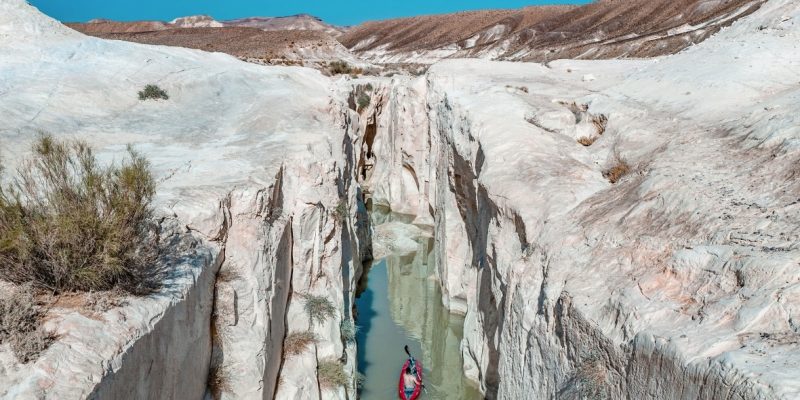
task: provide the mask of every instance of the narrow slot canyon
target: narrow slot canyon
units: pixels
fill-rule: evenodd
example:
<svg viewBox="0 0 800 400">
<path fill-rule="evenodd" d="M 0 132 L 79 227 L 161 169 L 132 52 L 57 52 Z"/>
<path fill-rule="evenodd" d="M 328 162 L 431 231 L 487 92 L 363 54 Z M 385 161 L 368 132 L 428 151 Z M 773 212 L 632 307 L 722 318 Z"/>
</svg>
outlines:
<svg viewBox="0 0 800 400">
<path fill-rule="evenodd" d="M 444 306 L 436 259 L 439 254 L 434 237 L 435 213 L 428 200 L 433 170 L 427 163 L 429 150 L 427 134 L 429 126 L 423 79 L 401 78 L 356 85 L 351 99 L 357 97 L 368 87 L 373 89 L 373 104 L 361 111 L 363 129 L 358 176 L 370 218 L 372 259 L 366 263 L 357 288 L 354 314 L 359 330 L 357 336 L 358 368 L 364 382 L 358 393 L 361 399 L 385 399 L 397 396 L 398 369 L 406 358 L 403 347 L 408 344 L 412 354 L 423 363 L 426 386 L 423 397 L 431 399 L 482 399 L 476 383 L 468 380 L 463 371 L 464 362 L 461 353 L 464 317 L 453 313 Z"/>
<path fill-rule="evenodd" d="M 359 284 L 356 302 L 358 333 L 358 369 L 365 379 L 358 396 L 362 399 L 385 399 L 396 397 L 398 369 L 406 357 L 402 346 L 408 345 L 413 355 L 422 361 L 426 386 L 424 393 L 426 399 L 476 400 L 483 398 L 471 382 L 464 377 L 460 345 L 463 335 L 463 317 L 452 314 L 443 306 L 440 286 L 435 276 L 435 252 L 431 227 L 414 225 L 409 216 L 377 214 L 373 218 L 382 222 L 374 225 L 373 244 L 376 259 L 367 266 Z"/>
</svg>

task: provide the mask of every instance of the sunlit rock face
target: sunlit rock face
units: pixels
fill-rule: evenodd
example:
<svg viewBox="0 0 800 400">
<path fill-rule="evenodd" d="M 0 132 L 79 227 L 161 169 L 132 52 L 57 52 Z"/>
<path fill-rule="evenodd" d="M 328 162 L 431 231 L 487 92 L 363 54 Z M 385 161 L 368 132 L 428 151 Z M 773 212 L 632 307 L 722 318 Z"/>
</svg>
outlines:
<svg viewBox="0 0 800 400">
<path fill-rule="evenodd" d="M 579 398 L 598 391 L 612 398 L 795 398 L 800 391 L 797 385 L 796 304 L 798 224 L 798 116 L 792 111 L 798 100 L 797 80 L 800 75 L 798 5 L 788 1 L 772 1 L 701 45 L 674 56 L 640 61 L 556 61 L 547 66 L 456 60 L 434 65 L 426 76 L 415 81 L 396 80 L 382 111 L 396 119 L 375 137 L 377 161 L 396 166 L 385 174 L 377 164 L 368 185 L 375 186 L 376 204 L 415 204 L 421 196 L 434 213 L 411 213 L 420 218 L 435 217 L 435 236 L 439 250 L 437 270 L 450 309 L 466 315 L 462 348 L 466 372 L 490 398 Z M 425 104 L 392 105 L 410 90 L 424 94 Z M 403 181 L 400 165 L 420 175 L 433 171 L 410 188 Z M 428 129 L 418 127 L 410 110 L 428 108 Z M 401 132 L 411 138 L 380 134 L 398 126 L 417 126 Z M 617 178 L 610 172 L 624 163 L 628 172 Z"/>
<path fill-rule="evenodd" d="M 672 399 L 694 398 L 791 399 L 800 396 L 797 334 L 800 220 L 799 152 L 800 6 L 791 0 L 771 0 L 705 42 L 676 55 L 649 60 L 553 61 L 546 65 L 465 60 L 442 61 L 420 77 L 331 79 L 309 69 L 253 66 L 220 54 L 86 38 L 46 17 L 21 0 L 0 2 L 0 150 L 10 170 L 21 162 L 38 130 L 90 142 L 104 162 L 120 157 L 127 142 L 147 156 L 160 183 L 155 205 L 165 234 L 178 245 L 166 260 L 176 273 L 164 292 L 94 316 L 79 308 L 51 309 L 46 327 L 62 336 L 37 362 L 20 366 L 5 345 L 0 350 L 0 395 L 7 398 L 172 397 L 176 387 L 195 398 L 207 393 L 223 398 L 352 399 L 354 387 L 321 388 L 316 366 L 324 359 L 339 359 L 349 376 L 355 377 L 356 349 L 341 338 L 340 322 L 351 318 L 354 289 L 373 240 L 361 201 L 406 215 L 421 242 L 383 232 L 397 247 L 434 244 L 432 258 L 398 259 L 395 272 L 423 264 L 441 286 L 441 300 L 450 311 L 463 315 L 462 370 L 489 399 L 605 397 L 609 398 Z M 290 332 L 312 330 L 319 340 L 307 352 L 284 358 L 282 340 Z M 328 298 L 337 312 L 323 323 L 311 324 L 304 307 L 307 294 Z M 170 93 L 169 101 L 138 101 L 136 91 L 154 82 Z M 371 84 L 371 104 L 358 111 L 347 102 L 355 89 Z M 418 287 L 399 283 L 392 290 L 393 297 L 424 296 Z M 399 307 L 393 312 L 426 342 L 428 335 Z M 220 370 L 229 382 L 218 394 L 206 384 Z M 425 315 L 427 327 L 440 316 L 434 312 Z M 441 353 L 431 346 L 431 363 Z M 375 256 L 391 253 L 377 246 Z"/>
<path fill-rule="evenodd" d="M 25 157 L 38 131 L 46 131 L 60 139 L 80 138 L 93 146 L 104 163 L 120 157 L 128 142 L 149 159 L 159 184 L 155 206 L 165 238 L 181 238 L 183 245 L 163 261 L 176 272 L 162 294 L 128 301 L 127 305 L 96 316 L 81 309 L 53 309 L 46 326 L 62 336 L 37 362 L 20 366 L 5 346 L 0 351 L 0 395 L 9 398 L 129 398 L 201 398 L 206 393 L 210 375 L 224 373 L 227 388 L 217 395 L 226 398 L 292 398 L 285 393 L 313 393 L 326 398 L 346 398 L 345 389 L 320 391 L 316 371 L 317 360 L 355 352 L 354 346 L 344 344 L 339 333 L 340 320 L 351 317 L 345 304 L 360 270 L 361 239 L 368 236 L 354 227 L 357 187 L 352 183 L 352 150 L 344 144 L 355 141 L 358 116 L 331 95 L 332 81 L 314 70 L 299 68 L 269 68 L 243 63 L 229 56 L 177 48 L 155 47 L 88 38 L 44 16 L 23 1 L 11 0 L 0 3 L 0 74 L 2 78 L 0 149 L 8 172 Z M 312 327 L 319 338 L 314 348 L 295 361 L 283 362 L 282 345 L 285 333 L 308 328 L 300 294 L 326 295 L 338 312 L 324 324 Z M 170 94 L 167 101 L 139 101 L 136 92 L 154 82 Z M 354 356 L 342 367 L 353 377 L 355 369 Z M 341 202 L 345 212 L 334 213 Z"/>
</svg>

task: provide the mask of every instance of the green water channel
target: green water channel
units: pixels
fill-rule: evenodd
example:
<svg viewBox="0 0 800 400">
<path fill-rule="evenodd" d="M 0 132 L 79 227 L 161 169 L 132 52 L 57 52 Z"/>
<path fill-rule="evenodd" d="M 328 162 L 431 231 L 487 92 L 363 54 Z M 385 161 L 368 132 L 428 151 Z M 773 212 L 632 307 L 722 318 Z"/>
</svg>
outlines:
<svg viewBox="0 0 800 400">
<path fill-rule="evenodd" d="M 360 281 L 356 302 L 357 324 L 360 329 L 357 335 L 358 351 L 358 367 L 365 380 L 360 392 L 360 400 L 383 400 L 398 399 L 397 387 L 400 370 L 406 358 L 403 346 L 408 345 L 413 355 L 423 361 L 426 389 L 421 399 L 435 399 L 470 400 L 482 398 L 479 393 L 463 376 L 460 347 L 463 331 L 463 318 L 449 313 L 441 302 L 441 290 L 434 276 L 434 264 L 433 239 L 403 237 L 407 244 L 410 238 L 417 243 L 417 251 L 390 252 L 386 257 L 374 261 Z M 392 243 L 383 243 L 388 248 L 392 248 Z"/>
</svg>

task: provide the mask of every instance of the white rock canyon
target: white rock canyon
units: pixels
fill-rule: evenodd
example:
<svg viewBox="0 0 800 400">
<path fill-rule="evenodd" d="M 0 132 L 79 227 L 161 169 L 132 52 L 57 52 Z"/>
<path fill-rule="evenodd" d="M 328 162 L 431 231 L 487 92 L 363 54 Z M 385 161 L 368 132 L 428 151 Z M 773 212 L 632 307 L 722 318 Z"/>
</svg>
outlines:
<svg viewBox="0 0 800 400">
<path fill-rule="evenodd" d="M 800 4 L 793 0 L 772 0 L 702 43 L 677 54 L 653 59 L 592 61 L 560 60 L 545 64 L 462 59 L 437 62 L 423 76 L 327 77 L 312 68 L 254 66 L 224 54 L 96 39 L 68 29 L 21 0 L 0 0 L 0 154 L 6 167 L 21 162 L 37 132 L 88 140 L 107 162 L 122 155 L 128 142 L 148 157 L 159 180 L 156 205 L 168 251 L 162 261 L 175 271 L 161 292 L 98 314 L 68 307 L 50 309 L 45 327 L 59 339 L 34 362 L 19 365 L 7 345 L 0 346 L 0 397 L 7 399 L 200 399 L 354 399 L 358 348 L 340 334 L 341 321 L 351 321 L 356 285 L 371 254 L 371 230 L 364 203 L 410 216 L 417 228 L 433 233 L 437 275 L 446 308 L 464 317 L 463 372 L 487 399 L 582 399 L 593 384 L 610 399 L 800 399 Z M 316 365 L 327 359 L 342 360 L 352 385 L 331 389 L 320 386 Z M 311 324 L 303 306 L 306 295 L 328 297 L 338 312 L 324 323 Z M 319 339 L 311 351 L 283 358 L 283 340 L 290 332 L 312 330 Z M 169 101 L 139 102 L 135 92 L 153 82 L 170 92 Z M 209 389 L 210 371 L 224 371 L 229 382 L 219 394 Z M 624 163 L 630 171 L 611 184 L 607 171 Z M 368 92 L 371 104 L 357 111 L 354 98 Z"/>
</svg>

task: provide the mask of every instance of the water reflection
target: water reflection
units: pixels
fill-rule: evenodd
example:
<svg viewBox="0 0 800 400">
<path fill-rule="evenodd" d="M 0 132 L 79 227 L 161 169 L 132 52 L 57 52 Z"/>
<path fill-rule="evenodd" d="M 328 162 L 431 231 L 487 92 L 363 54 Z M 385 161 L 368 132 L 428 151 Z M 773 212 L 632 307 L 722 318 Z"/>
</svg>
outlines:
<svg viewBox="0 0 800 400">
<path fill-rule="evenodd" d="M 425 235 L 410 236 L 402 223 L 395 221 L 386 223 L 376 228 L 375 241 L 391 239 L 392 243 L 376 243 L 376 247 L 395 248 L 389 254 L 374 263 L 358 287 L 361 292 L 356 301 L 360 330 L 357 336 L 359 369 L 366 379 L 360 394 L 361 398 L 367 400 L 397 399 L 397 384 L 399 371 L 406 357 L 402 347 L 408 344 L 413 354 L 423 362 L 427 392 L 423 394 L 423 399 L 436 399 L 469 400 L 482 398 L 478 392 L 466 382 L 462 372 L 462 361 L 459 347 L 463 332 L 463 319 L 448 312 L 441 303 L 441 291 L 433 276 L 434 261 L 433 240 Z"/>
</svg>

